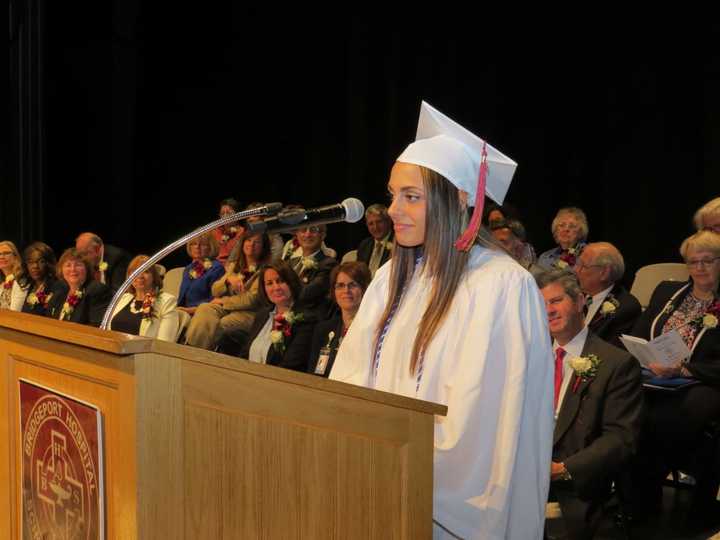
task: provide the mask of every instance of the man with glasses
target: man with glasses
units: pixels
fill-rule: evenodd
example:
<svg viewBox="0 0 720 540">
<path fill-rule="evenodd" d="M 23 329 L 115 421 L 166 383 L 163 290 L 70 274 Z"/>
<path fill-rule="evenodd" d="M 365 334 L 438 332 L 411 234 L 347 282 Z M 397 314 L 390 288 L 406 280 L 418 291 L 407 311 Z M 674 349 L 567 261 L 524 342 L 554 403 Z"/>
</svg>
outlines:
<svg viewBox="0 0 720 540">
<path fill-rule="evenodd" d="M 128 252 L 120 248 L 107 244 L 97 235 L 91 232 L 83 232 L 76 239 L 76 248 L 90 263 L 94 271 L 93 279 L 110 287 L 114 294 L 125 280 L 127 268 L 132 257 Z"/>
<path fill-rule="evenodd" d="M 586 296 L 587 310 L 584 323 L 600 338 L 621 348 L 620 335 L 629 333 L 641 313 L 641 307 L 639 301 L 627 291 L 620 281 L 624 274 L 625 267 L 622 255 L 615 246 L 607 242 L 588 243 L 577 259 L 575 271 L 583 292 Z"/>
<path fill-rule="evenodd" d="M 329 276 L 332 269 L 337 263 L 336 259 L 325 254 L 321 248 L 326 235 L 326 225 L 304 227 L 296 231 L 296 238 L 299 248 L 287 262 L 300 278 L 303 288 L 299 298 L 306 306 L 317 311 L 318 315 L 322 317 L 328 308 Z"/>
</svg>

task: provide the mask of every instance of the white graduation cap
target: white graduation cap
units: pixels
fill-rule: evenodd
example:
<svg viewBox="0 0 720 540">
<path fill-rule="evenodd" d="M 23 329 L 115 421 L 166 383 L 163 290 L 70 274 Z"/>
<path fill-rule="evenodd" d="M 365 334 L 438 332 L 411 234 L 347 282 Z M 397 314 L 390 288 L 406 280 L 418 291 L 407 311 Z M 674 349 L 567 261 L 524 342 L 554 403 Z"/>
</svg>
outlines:
<svg viewBox="0 0 720 540">
<path fill-rule="evenodd" d="M 396 160 L 401 162 L 424 166 L 444 176 L 459 189 L 467 192 L 469 205 L 475 205 L 481 162 L 484 148 L 487 153 L 487 172 L 485 182 L 485 193 L 498 204 L 502 204 L 510 185 L 517 163 L 454 121 L 423 101 L 421 107 L 415 142 L 411 143 Z"/>
</svg>

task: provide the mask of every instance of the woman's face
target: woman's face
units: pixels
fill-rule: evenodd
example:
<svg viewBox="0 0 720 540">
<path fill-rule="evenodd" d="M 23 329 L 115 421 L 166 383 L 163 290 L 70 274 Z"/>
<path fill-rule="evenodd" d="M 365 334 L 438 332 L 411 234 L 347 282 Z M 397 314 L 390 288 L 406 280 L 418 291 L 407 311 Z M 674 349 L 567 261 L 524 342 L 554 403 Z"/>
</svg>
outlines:
<svg viewBox="0 0 720 540">
<path fill-rule="evenodd" d="M 273 304 L 281 306 L 288 307 L 292 302 L 292 295 L 290 287 L 274 269 L 267 269 L 264 274 L 264 284 L 267 297 Z"/>
<path fill-rule="evenodd" d="M 87 274 L 85 265 L 81 260 L 70 258 L 63 263 L 62 270 L 63 277 L 64 279 L 72 289 L 78 289 L 84 284 L 87 278 Z"/>
<path fill-rule="evenodd" d="M 687 253 L 686 262 L 690 276 L 691 276 L 695 285 L 707 290 L 717 290 L 720 279 L 720 258 L 710 251 L 689 249 Z"/>
<path fill-rule="evenodd" d="M 153 288 L 153 274 L 149 271 L 145 271 L 133 280 L 132 284 L 137 292 L 145 293 L 149 291 Z"/>
<path fill-rule="evenodd" d="M 14 253 L 9 245 L 5 243 L 0 243 L 0 270 L 5 274 L 11 273 L 16 263 L 16 257 Z"/>
<path fill-rule="evenodd" d="M 26 264 L 30 278 L 36 282 L 40 282 L 44 280 L 47 272 L 47 263 L 40 252 L 36 251 L 32 251 L 29 255 L 26 261 Z"/>
<path fill-rule="evenodd" d="M 356 312 L 359 307 L 363 295 L 363 291 L 360 285 L 350 276 L 343 272 L 339 272 L 335 284 L 334 292 L 336 301 L 339 307 L 345 312 Z"/>
<path fill-rule="evenodd" d="M 418 165 L 396 162 L 391 171 L 391 175 L 388 185 L 388 190 L 392 200 L 388 212 L 392 220 L 397 243 L 405 247 L 412 247 L 422 245 L 425 240 L 426 195 L 421 171 Z"/>
<path fill-rule="evenodd" d="M 560 214 L 554 233 L 555 239 L 559 246 L 565 249 L 572 247 L 580 240 L 581 234 L 581 227 L 580 223 L 574 215 L 570 214 Z"/>
<path fill-rule="evenodd" d="M 196 239 L 191 241 L 189 245 L 190 249 L 191 256 L 193 260 L 208 258 L 211 252 L 211 248 L 209 242 L 205 239 Z"/>
<path fill-rule="evenodd" d="M 262 239 L 261 235 L 256 235 L 248 238 L 244 240 L 243 245 L 243 252 L 246 258 L 253 261 L 257 261 L 261 254 L 263 245 L 262 244 Z"/>
<path fill-rule="evenodd" d="M 712 214 L 705 217 L 703 221 L 703 229 L 712 231 L 716 233 L 720 233 L 720 213 Z"/>
</svg>

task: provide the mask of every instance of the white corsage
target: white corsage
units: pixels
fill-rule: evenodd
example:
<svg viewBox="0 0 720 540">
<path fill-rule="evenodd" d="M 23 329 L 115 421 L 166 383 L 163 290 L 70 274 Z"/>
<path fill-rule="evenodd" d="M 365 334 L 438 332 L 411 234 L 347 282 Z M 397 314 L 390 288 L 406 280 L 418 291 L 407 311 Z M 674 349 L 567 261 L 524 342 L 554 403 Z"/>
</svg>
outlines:
<svg viewBox="0 0 720 540">
<path fill-rule="evenodd" d="M 108 266 L 107 262 L 103 261 L 98 265 L 98 267 L 99 271 L 104 272 L 106 272 L 108 268 Z"/>
<path fill-rule="evenodd" d="M 716 328 L 718 325 L 718 319 L 715 315 L 708 313 L 703 316 L 702 323 L 705 328 L 710 328 L 708 329 Z"/>
<path fill-rule="evenodd" d="M 308 270 L 315 269 L 319 266 L 313 257 L 303 257 L 301 262 L 303 271 Z"/>
</svg>

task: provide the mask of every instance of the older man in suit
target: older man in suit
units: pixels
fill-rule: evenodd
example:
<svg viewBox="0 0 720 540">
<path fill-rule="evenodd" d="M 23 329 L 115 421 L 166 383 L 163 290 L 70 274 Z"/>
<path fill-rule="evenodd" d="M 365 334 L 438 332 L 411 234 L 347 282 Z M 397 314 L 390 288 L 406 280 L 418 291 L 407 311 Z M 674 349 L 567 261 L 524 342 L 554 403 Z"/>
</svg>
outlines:
<svg viewBox="0 0 720 540">
<path fill-rule="evenodd" d="M 584 312 L 585 298 L 574 275 L 566 270 L 552 270 L 539 275 L 536 279 L 545 300 L 555 356 L 555 407 L 556 421 L 553 445 L 553 460 L 551 464 L 551 494 L 560 504 L 564 523 L 569 538 L 592 538 L 601 518 L 602 505 L 609 493 L 612 480 L 635 452 L 642 418 L 642 395 L 640 364 L 626 352 L 613 346 L 594 335 L 586 326 Z"/>
<path fill-rule="evenodd" d="M 317 313 L 322 318 L 329 308 L 329 276 L 332 269 L 337 263 L 336 259 L 325 254 L 321 247 L 327 232 L 325 224 L 316 226 L 307 226 L 297 230 L 296 237 L 300 250 L 296 252 L 290 257 L 288 264 L 298 275 L 302 284 L 302 291 L 298 299 L 306 306 Z"/>
<path fill-rule="evenodd" d="M 367 208 L 365 215 L 366 225 L 372 237 L 364 239 L 359 245 L 357 249 L 357 260 L 366 263 L 373 276 L 379 267 L 389 260 L 392 255 L 393 235 L 392 222 L 388 214 L 388 209 L 384 205 L 378 204 L 373 204 Z"/>
<path fill-rule="evenodd" d="M 132 258 L 128 252 L 120 248 L 107 244 L 97 235 L 91 232 L 83 232 L 76 238 L 76 249 L 84 255 L 90 263 L 94 270 L 94 279 L 109 286 L 114 294 L 125 280 L 128 265 Z"/>
<path fill-rule="evenodd" d="M 597 336 L 614 345 L 622 347 L 619 336 L 630 332 L 641 313 L 641 306 L 637 299 L 619 282 L 622 278 L 625 270 L 624 260 L 620 252 L 613 244 L 606 242 L 588 243 L 576 262 L 575 271 L 582 290 L 586 296 L 587 309 L 585 323 Z"/>
</svg>

